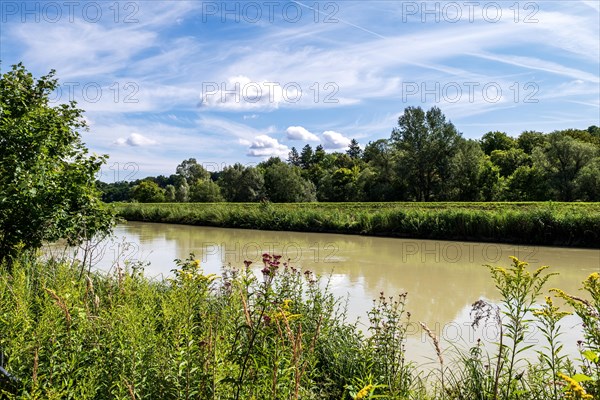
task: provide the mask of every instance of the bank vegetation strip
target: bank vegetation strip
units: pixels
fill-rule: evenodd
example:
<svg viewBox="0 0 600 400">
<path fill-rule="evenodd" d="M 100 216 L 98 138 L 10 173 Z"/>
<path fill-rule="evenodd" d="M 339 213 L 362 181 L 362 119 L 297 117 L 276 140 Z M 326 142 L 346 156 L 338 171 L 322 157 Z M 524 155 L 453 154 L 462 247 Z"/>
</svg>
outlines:
<svg viewBox="0 0 600 400">
<path fill-rule="evenodd" d="M 512 203 L 480 202 L 424 203 L 407 202 L 403 203 L 302 203 L 286 204 L 264 203 L 163 203 L 157 204 L 123 203 L 115 204 L 117 214 L 126 220 L 208 226 L 268 230 L 357 234 L 392 237 L 495 242 L 600 248 L 600 203 L 577 203 L 531 202 Z"/>
</svg>

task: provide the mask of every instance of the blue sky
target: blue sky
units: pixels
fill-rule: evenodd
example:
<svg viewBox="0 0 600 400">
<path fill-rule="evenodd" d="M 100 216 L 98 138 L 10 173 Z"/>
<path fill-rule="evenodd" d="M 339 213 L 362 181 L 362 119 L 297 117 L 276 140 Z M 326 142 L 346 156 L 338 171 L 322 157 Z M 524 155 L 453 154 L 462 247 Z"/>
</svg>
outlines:
<svg viewBox="0 0 600 400">
<path fill-rule="evenodd" d="M 405 106 L 439 107 L 466 137 L 477 138 L 489 130 L 501 130 L 515 136 L 524 130 L 546 131 L 600 125 L 600 1 L 592 0 L 528 2 L 314 1 L 26 1 L 0 1 L 0 58 L 3 70 L 20 61 L 37 76 L 55 68 L 63 87 L 53 98 L 56 103 L 74 98 L 85 111 L 91 129 L 83 138 L 92 152 L 111 155 L 102 177 L 103 181 L 173 173 L 179 161 L 193 156 L 211 171 L 235 162 L 253 164 L 273 155 L 286 156 L 290 148 L 321 144 L 330 151 L 344 149 L 352 137 L 363 145 L 379 138 L 388 138 Z"/>
</svg>

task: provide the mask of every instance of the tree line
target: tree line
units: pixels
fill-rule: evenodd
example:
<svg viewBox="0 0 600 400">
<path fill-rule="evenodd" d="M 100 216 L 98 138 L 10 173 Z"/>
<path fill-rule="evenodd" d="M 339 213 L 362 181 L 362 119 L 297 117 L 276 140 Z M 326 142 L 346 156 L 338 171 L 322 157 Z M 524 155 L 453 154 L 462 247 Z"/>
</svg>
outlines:
<svg viewBox="0 0 600 400">
<path fill-rule="evenodd" d="M 389 138 L 371 141 L 362 148 L 354 138 L 345 152 L 327 153 L 321 145 L 313 149 L 308 143 L 299 151 L 293 146 L 286 160 L 275 156 L 252 167 L 237 163 L 217 172 L 209 172 L 193 158 L 183 161 L 172 175 L 146 178 L 132 182 L 97 183 L 104 201 L 173 202 L 270 202 L 431 201 L 600 201 L 600 127 L 591 126 L 585 130 L 569 129 L 546 133 L 525 130 L 516 139 L 500 131 L 486 132 L 480 140 L 466 139 L 436 106 L 426 111 L 419 107 L 409 107 L 404 110 Z"/>
</svg>

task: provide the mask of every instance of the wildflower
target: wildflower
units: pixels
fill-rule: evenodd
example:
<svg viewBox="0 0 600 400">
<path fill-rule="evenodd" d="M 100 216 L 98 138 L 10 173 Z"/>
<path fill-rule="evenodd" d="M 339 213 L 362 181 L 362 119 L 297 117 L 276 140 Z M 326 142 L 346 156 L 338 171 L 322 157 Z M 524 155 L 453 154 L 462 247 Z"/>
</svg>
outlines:
<svg viewBox="0 0 600 400">
<path fill-rule="evenodd" d="M 360 400 L 366 398 L 373 389 L 375 387 L 371 384 L 368 384 L 359 391 L 354 398 L 354 400 Z"/>
<path fill-rule="evenodd" d="M 593 399 L 592 395 L 586 393 L 585 389 L 574 379 L 562 373 L 558 373 L 559 377 L 567 382 L 568 386 L 566 389 L 567 393 L 572 394 L 574 399 Z"/>
<path fill-rule="evenodd" d="M 572 314 L 569 312 L 559 311 L 559 307 L 553 306 L 553 301 L 550 296 L 545 297 L 546 305 L 542 306 L 542 308 L 534 311 L 533 314 L 537 316 L 546 317 L 552 320 L 558 321 L 564 317 Z"/>
<path fill-rule="evenodd" d="M 533 275 L 535 277 L 539 276 L 541 272 L 549 268 L 549 266 L 542 266 L 537 269 L 536 270 Z"/>
<path fill-rule="evenodd" d="M 274 313 L 272 316 L 275 320 L 279 320 L 286 319 L 287 321 L 291 321 L 299 318 L 303 315 L 299 314 L 293 314 L 289 311 L 292 300 L 290 299 L 285 299 L 278 312 Z"/>
<path fill-rule="evenodd" d="M 268 267 L 264 267 L 261 271 L 262 275 L 263 273 L 263 278 L 266 283 L 268 279 L 271 275 L 271 271 Z"/>
</svg>

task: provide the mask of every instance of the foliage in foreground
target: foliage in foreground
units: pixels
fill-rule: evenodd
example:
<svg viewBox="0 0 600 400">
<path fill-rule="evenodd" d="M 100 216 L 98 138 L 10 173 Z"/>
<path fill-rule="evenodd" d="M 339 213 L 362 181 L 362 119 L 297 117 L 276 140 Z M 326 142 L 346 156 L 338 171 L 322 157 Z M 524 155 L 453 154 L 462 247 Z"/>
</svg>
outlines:
<svg viewBox="0 0 600 400">
<path fill-rule="evenodd" d="M 115 205 L 117 213 L 127 220 L 255 229 L 347 233 L 401 237 L 452 240 L 470 240 L 500 242 L 514 242 L 522 244 L 559 245 L 589 247 L 600 247 L 600 203 L 469 203 L 332 203 L 306 204 L 200 204 L 140 204 L 132 203 Z"/>
<path fill-rule="evenodd" d="M 220 277 L 203 274 L 197 259 L 178 260 L 172 278 L 162 281 L 150 281 L 136 265 L 109 275 L 95 273 L 79 278 L 80 270 L 66 263 L 25 260 L 15 264 L 11 273 L 2 272 L 0 280 L 0 345 L 2 366 L 12 377 L 0 377 L 3 398 L 60 399 L 374 399 L 591 399 L 600 397 L 600 276 L 592 273 L 583 284 L 591 300 L 557 291 L 558 295 L 568 301 L 584 322 L 584 340 L 581 344 L 581 360 L 569 360 L 561 351 L 559 322 L 567 313 L 560 311 L 548 296 L 544 305 L 534 303 L 550 276 L 543 267 L 531 273 L 524 262 L 514 259 L 511 268 L 489 267 L 503 300 L 497 306 L 481 300 L 473 305 L 474 325 L 486 319 L 496 324 L 501 334 L 494 351 L 486 352 L 481 342 L 450 357 L 443 351 L 435 334 L 422 324 L 436 350 L 440 367 L 424 375 L 404 358 L 410 314 L 405 311 L 406 293 L 390 298 L 380 295 L 369 314 L 369 334 L 365 337 L 356 326 L 345 322 L 344 309 L 321 280 L 309 271 L 302 271 L 276 257 L 265 253 L 258 279 L 248 261 L 241 269 L 226 267 Z M 523 339 L 534 322 L 542 330 L 548 343 L 537 350 L 539 361 L 525 361 L 523 352 L 529 348 Z"/>
<path fill-rule="evenodd" d="M 96 176 L 106 156 L 89 155 L 78 131 L 88 129 L 82 111 L 74 102 L 52 106 L 49 95 L 59 87 L 54 71 L 37 79 L 20 64 L 0 76 L 0 262 L 16 257 L 21 251 L 40 248 L 43 242 L 65 239 L 74 245 L 100 234 L 108 234 L 112 227 L 112 217 L 108 209 L 100 200 L 100 193 L 95 185 Z"/>
</svg>

